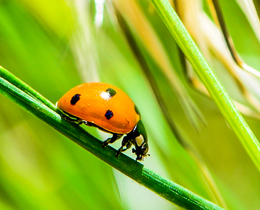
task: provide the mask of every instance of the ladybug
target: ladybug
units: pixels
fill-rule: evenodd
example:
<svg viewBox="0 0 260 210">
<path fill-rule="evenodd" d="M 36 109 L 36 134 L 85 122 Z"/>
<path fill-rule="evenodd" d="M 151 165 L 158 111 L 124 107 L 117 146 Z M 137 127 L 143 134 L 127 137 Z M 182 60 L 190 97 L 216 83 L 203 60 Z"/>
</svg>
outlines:
<svg viewBox="0 0 260 210">
<path fill-rule="evenodd" d="M 118 139 L 125 135 L 122 141 L 122 146 L 118 149 L 117 156 L 122 152 L 128 149 L 133 145 L 136 147 L 131 150 L 137 156 L 136 160 L 143 160 L 143 157 L 147 156 L 148 148 L 148 141 L 146 131 L 141 119 L 141 117 L 138 109 L 128 95 L 118 88 L 109 84 L 98 82 L 93 82 L 89 83 L 84 83 L 73 88 L 60 98 L 56 105 L 64 114 L 66 120 L 78 122 L 79 124 L 83 123 L 89 126 L 93 126 L 103 131 L 113 134 L 112 136 L 103 142 L 103 147 L 114 142 Z"/>
</svg>

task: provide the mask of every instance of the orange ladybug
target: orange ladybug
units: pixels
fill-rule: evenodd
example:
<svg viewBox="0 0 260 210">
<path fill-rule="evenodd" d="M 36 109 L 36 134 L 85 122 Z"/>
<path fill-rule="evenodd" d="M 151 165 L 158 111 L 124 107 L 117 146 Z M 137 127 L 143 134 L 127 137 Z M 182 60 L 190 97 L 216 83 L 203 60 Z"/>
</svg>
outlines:
<svg viewBox="0 0 260 210">
<path fill-rule="evenodd" d="M 148 141 L 146 132 L 138 109 L 128 95 L 118 88 L 109 84 L 98 82 L 93 82 L 91 83 L 85 83 L 77 86 L 68 91 L 65 95 L 63 95 L 57 103 L 57 107 L 62 110 L 65 115 L 65 119 L 71 121 L 75 121 L 79 123 L 83 123 L 89 126 L 94 126 L 106 132 L 113 134 L 113 136 L 104 141 L 103 145 L 105 146 L 116 141 L 118 139 L 124 135 L 121 147 L 118 149 L 117 156 L 123 151 L 128 150 L 133 144 L 136 148 L 131 151 L 137 155 L 136 160 L 141 160 L 147 155 L 148 149 Z"/>
</svg>

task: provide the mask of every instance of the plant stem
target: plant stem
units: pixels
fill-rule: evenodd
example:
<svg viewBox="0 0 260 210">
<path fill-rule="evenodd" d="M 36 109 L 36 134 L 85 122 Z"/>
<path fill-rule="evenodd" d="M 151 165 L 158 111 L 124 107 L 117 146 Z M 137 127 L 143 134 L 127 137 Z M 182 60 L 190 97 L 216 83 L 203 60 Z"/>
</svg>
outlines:
<svg viewBox="0 0 260 210">
<path fill-rule="evenodd" d="M 23 91 L 27 93 L 36 99 L 42 102 L 47 106 L 53 110 L 55 111 L 56 110 L 56 106 L 43 96 L 28 85 L 12 74 L 8 71 L 2 67 L 0 65 L 0 77 L 1 77 L 8 81 L 12 84 L 16 86 Z"/>
<path fill-rule="evenodd" d="M 190 36 L 176 13 L 171 6 L 168 0 L 152 0 L 153 4 L 167 27 L 175 39 L 175 40 L 193 67 L 195 71 L 201 80 L 204 84 L 211 96 L 219 108 L 221 112 L 230 125 L 231 127 L 238 137 L 258 169 L 260 171 L 260 144 L 248 125 L 234 104 L 231 98 L 218 79 L 214 74 L 203 57 L 198 48 Z"/>
<path fill-rule="evenodd" d="M 140 163 L 123 154 L 116 158 L 116 150 L 109 146 L 105 148 L 102 148 L 102 142 L 89 134 L 78 125 L 65 121 L 59 114 L 45 105 L 42 101 L 38 100 L 22 90 L 15 85 L 4 79 L 2 75 L 8 72 L 0 66 L 0 92 L 2 93 L 15 102 L 35 115 L 72 140 L 79 145 L 110 165 L 134 180 L 168 200 L 178 205 L 188 209 L 213 209 L 220 210 L 221 208 L 173 182 L 152 171 L 145 167 Z M 19 84 L 24 84 L 21 80 L 17 80 Z"/>
</svg>

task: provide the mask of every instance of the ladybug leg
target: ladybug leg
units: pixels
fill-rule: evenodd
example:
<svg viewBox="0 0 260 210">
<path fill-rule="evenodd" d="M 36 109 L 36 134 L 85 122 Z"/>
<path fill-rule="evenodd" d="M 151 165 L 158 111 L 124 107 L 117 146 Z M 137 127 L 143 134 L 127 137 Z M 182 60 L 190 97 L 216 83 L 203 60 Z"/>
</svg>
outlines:
<svg viewBox="0 0 260 210">
<path fill-rule="evenodd" d="M 103 147 L 105 147 L 109 144 L 113 143 L 118 139 L 122 137 L 122 134 L 112 134 L 114 135 L 110 138 L 109 138 L 103 142 Z"/>
<path fill-rule="evenodd" d="M 122 142 L 122 144 L 120 148 L 118 150 L 116 156 L 117 157 L 123 152 L 127 150 L 131 147 L 133 143 L 132 144 L 131 138 L 128 137 L 130 136 L 125 136 Z"/>
<path fill-rule="evenodd" d="M 73 122 L 79 125 L 83 123 L 83 121 L 81 119 L 77 118 L 72 118 L 68 116 L 63 116 L 63 119 L 67 120 L 65 121 Z"/>
<path fill-rule="evenodd" d="M 63 119 L 69 122 L 73 122 L 79 125 L 83 123 L 83 122 L 84 121 L 79 118 L 75 116 L 69 114 L 59 109 L 57 110 L 59 114 L 60 114 Z"/>
</svg>

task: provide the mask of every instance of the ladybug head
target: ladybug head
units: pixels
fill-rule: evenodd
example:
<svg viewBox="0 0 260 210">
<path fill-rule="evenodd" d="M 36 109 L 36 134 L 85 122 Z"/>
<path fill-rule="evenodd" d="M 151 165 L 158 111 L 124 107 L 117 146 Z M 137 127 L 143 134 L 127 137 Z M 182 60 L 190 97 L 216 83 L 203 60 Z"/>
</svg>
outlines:
<svg viewBox="0 0 260 210">
<path fill-rule="evenodd" d="M 141 120 L 137 123 L 135 130 L 134 131 L 134 142 L 135 148 L 132 149 L 132 152 L 136 154 L 137 157 L 136 160 L 143 160 L 143 156 L 144 157 L 148 155 L 147 153 L 149 149 L 148 145 L 148 141 L 146 131 Z"/>
<path fill-rule="evenodd" d="M 148 145 L 145 141 L 140 147 L 138 146 L 137 146 L 131 150 L 133 151 L 131 152 L 135 153 L 137 157 L 136 156 L 136 160 L 143 160 L 144 157 L 150 155 L 148 154 L 147 154 L 149 147 L 148 149 Z"/>
</svg>

